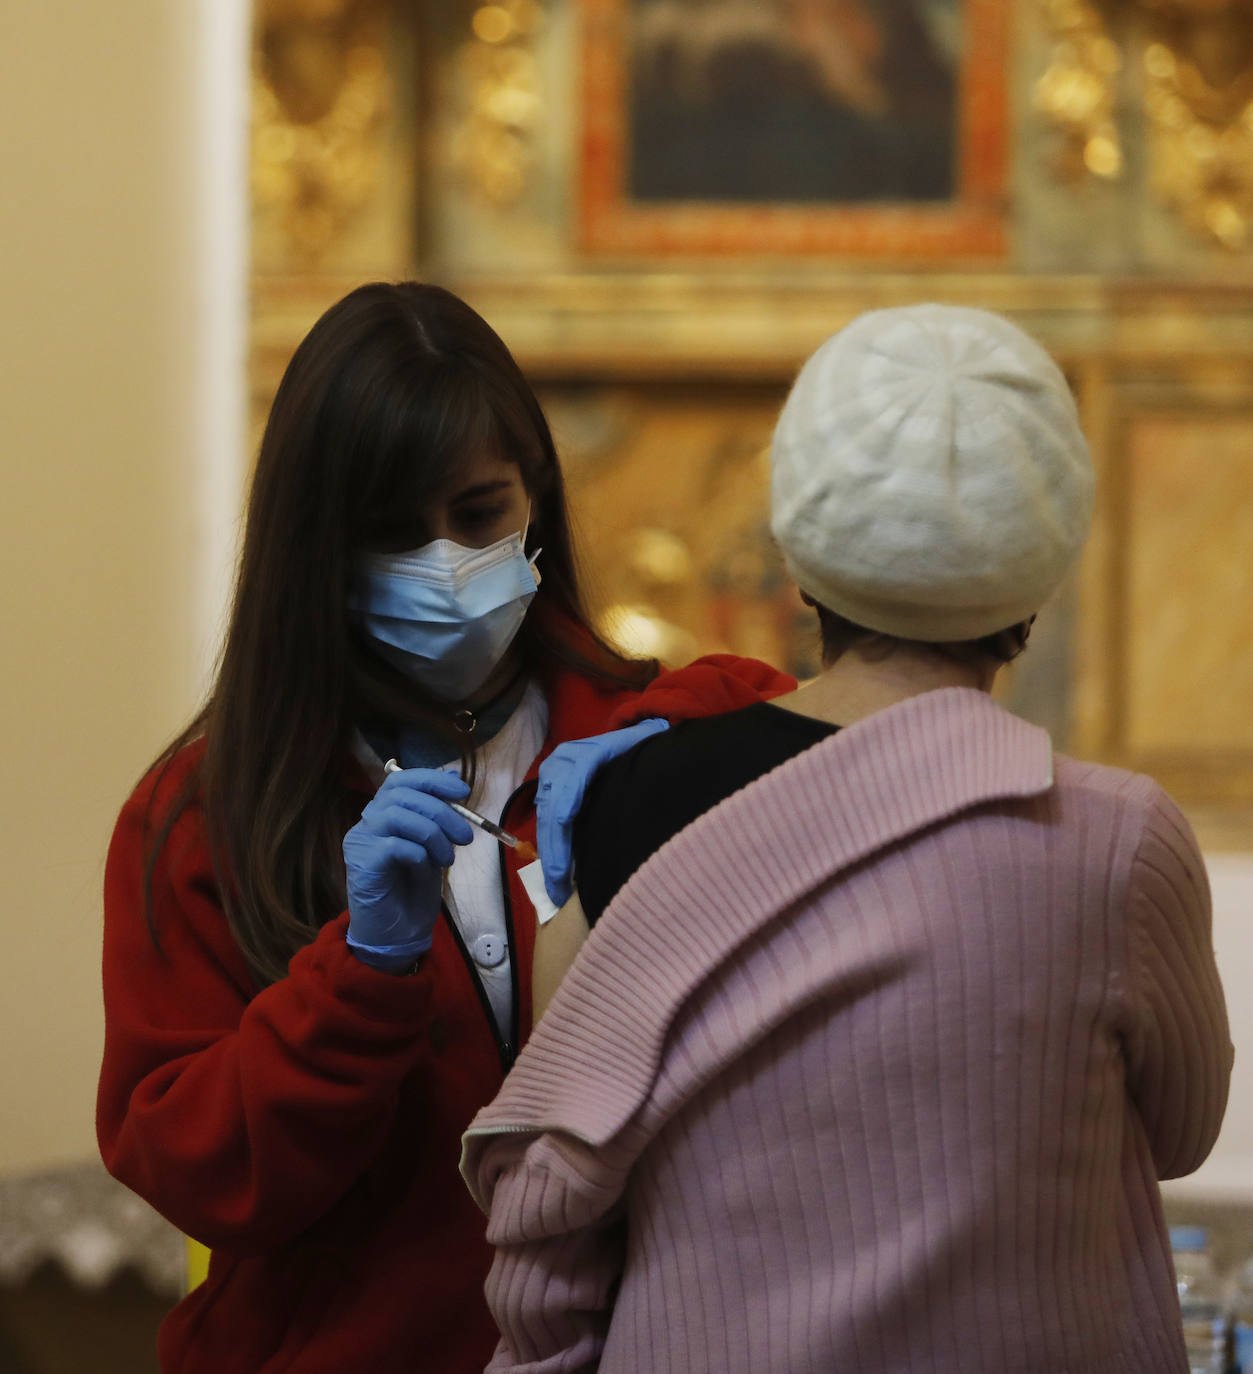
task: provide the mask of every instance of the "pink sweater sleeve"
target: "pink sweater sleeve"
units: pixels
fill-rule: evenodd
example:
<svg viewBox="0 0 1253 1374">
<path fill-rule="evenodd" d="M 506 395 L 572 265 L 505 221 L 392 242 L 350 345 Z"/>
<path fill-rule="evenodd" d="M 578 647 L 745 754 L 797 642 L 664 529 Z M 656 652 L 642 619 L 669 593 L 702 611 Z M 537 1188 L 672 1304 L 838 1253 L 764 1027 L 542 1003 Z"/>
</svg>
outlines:
<svg viewBox="0 0 1253 1374">
<path fill-rule="evenodd" d="M 1129 1090 L 1145 1128 L 1159 1179 L 1178 1177 L 1197 1169 L 1214 1145 L 1224 1115 L 1233 1056 L 1222 990 L 1212 948 L 1210 893 L 1202 859 L 1188 823 L 1168 796 L 1157 787 L 1132 869 L 1129 887 L 1130 1032 L 1127 1045 Z"/>
<path fill-rule="evenodd" d="M 571 1138 L 549 1133 L 538 1138 L 505 1135 L 490 1144 L 480 1167 L 492 1200 L 487 1240 L 497 1248 L 484 1291 L 502 1337 L 489 1368 L 489 1374 L 593 1374 L 599 1363 L 624 1262 L 625 1231 L 621 1221 L 621 1190 L 627 1171 L 606 1166 L 613 1147 L 595 1154 Z"/>
</svg>

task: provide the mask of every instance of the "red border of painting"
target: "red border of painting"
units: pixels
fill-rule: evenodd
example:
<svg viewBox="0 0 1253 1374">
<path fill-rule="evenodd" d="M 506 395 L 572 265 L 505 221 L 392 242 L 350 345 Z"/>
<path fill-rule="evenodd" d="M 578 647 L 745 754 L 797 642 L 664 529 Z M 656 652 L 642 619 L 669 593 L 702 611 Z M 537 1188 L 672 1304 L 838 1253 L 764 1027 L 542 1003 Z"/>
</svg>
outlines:
<svg viewBox="0 0 1253 1374">
<path fill-rule="evenodd" d="M 589 254 L 630 256 L 729 255 L 842 256 L 900 261 L 1000 257 L 1006 253 L 1005 197 L 1008 157 L 1007 103 L 1008 11 L 1006 0 L 965 0 L 969 41 L 960 78 L 959 190 L 956 198 L 938 205 L 870 203 L 847 206 L 803 206 L 784 202 L 744 206 L 702 202 L 659 206 L 636 203 L 626 198 L 627 58 L 627 0 L 581 0 L 583 83 L 580 206 L 581 245 Z"/>
</svg>

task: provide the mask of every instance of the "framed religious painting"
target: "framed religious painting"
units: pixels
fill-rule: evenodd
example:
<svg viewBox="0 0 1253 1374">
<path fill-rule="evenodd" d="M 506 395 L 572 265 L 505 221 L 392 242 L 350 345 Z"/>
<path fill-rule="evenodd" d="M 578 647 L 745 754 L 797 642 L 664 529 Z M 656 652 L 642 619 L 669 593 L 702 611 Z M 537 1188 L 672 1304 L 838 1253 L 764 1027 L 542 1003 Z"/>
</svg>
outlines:
<svg viewBox="0 0 1253 1374">
<path fill-rule="evenodd" d="M 1007 150 L 1007 26 L 1011 7 L 1002 0 L 581 0 L 583 93 L 580 204 L 583 248 L 592 255 L 667 257 L 678 255 L 825 255 L 897 261 L 988 260 L 1004 254 Z"/>
</svg>

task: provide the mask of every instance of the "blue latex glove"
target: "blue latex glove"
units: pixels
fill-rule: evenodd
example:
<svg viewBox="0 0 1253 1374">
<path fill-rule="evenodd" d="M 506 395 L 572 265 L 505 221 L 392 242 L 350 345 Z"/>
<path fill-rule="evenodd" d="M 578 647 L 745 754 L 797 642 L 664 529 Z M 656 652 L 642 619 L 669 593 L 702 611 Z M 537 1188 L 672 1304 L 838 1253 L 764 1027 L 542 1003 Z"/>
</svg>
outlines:
<svg viewBox="0 0 1253 1374">
<path fill-rule="evenodd" d="M 454 845 L 471 843 L 474 831 L 446 802 L 463 800 L 470 790 L 466 783 L 453 773 L 417 768 L 391 773 L 362 813 L 361 820 L 348 831 L 343 842 L 349 914 L 347 941 L 358 960 L 392 973 L 406 972 L 430 946 L 441 903 L 443 872 L 453 863 Z"/>
<path fill-rule="evenodd" d="M 572 866 L 572 828 L 590 782 L 599 769 L 643 740 L 669 728 L 669 721 L 653 717 L 623 729 L 559 745 L 540 767 L 537 797 L 537 843 L 546 889 L 551 900 L 560 908 L 573 892 Z"/>
</svg>

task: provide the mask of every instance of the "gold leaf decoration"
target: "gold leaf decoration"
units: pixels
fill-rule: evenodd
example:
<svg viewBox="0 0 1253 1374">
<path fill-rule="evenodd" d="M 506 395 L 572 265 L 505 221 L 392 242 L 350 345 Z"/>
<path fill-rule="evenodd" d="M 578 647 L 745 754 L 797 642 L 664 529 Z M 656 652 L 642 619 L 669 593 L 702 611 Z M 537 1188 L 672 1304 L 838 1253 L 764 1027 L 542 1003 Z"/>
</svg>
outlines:
<svg viewBox="0 0 1253 1374">
<path fill-rule="evenodd" d="M 1075 180 L 1087 175 L 1113 180 L 1122 174 L 1124 159 L 1116 122 L 1119 76 L 1124 57 L 1109 31 L 1109 20 L 1116 15 L 1126 19 L 1142 51 L 1144 106 L 1152 190 L 1194 233 L 1235 252 L 1253 244 L 1253 7 L 1245 0 L 1040 0 L 1041 12 L 1053 41 L 1052 60 L 1034 89 L 1034 107 L 1060 131 L 1063 141 L 1055 170 L 1062 179 Z"/>
<path fill-rule="evenodd" d="M 1233 251 L 1248 250 L 1253 232 L 1253 13 L 1243 4 L 1190 3 L 1186 0 L 1147 0 L 1156 20 L 1154 39 L 1144 51 L 1145 105 L 1152 131 L 1152 182 L 1155 192 L 1196 232 Z"/>
<path fill-rule="evenodd" d="M 1085 0 L 1042 0 L 1044 17 L 1054 41 L 1050 63 L 1034 89 L 1034 105 L 1063 135 L 1054 170 L 1061 179 L 1075 181 L 1089 174 L 1109 181 L 1120 177 L 1125 161 L 1115 118 L 1119 77 L 1123 64 L 1122 51 L 1109 35 L 1103 14 Z"/>
<path fill-rule="evenodd" d="M 302 5 L 272 5 L 259 24 L 253 73 L 252 188 L 255 221 L 275 223 L 294 266 L 307 269 L 321 263 L 349 223 L 376 190 L 380 171 L 382 133 L 391 105 L 391 83 L 384 52 L 384 31 L 379 8 L 370 0 L 308 0 Z"/>
<path fill-rule="evenodd" d="M 539 0 L 502 0 L 476 8 L 471 21 L 471 36 L 458 52 L 457 72 L 468 110 L 453 138 L 451 152 L 453 164 L 480 197 L 493 206 L 503 207 L 516 203 L 525 192 L 535 159 L 534 138 L 545 114 L 545 102 L 534 42 L 545 17 Z"/>
</svg>

